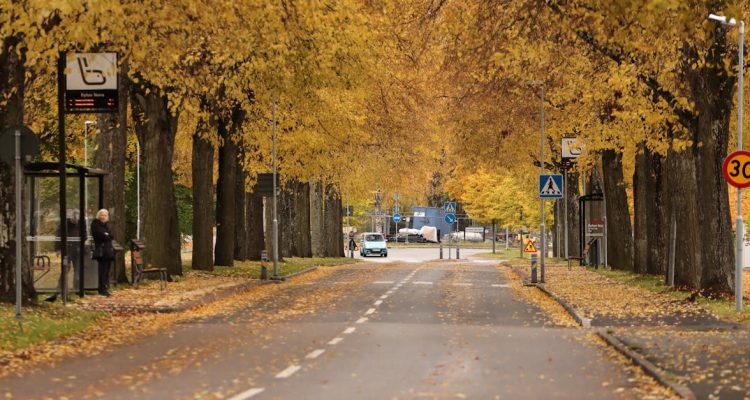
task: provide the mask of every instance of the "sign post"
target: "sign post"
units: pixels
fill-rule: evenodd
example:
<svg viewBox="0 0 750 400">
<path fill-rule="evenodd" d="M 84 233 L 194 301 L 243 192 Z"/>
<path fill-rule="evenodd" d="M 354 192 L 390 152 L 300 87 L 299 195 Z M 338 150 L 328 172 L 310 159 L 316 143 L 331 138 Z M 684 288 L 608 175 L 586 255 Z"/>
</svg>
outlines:
<svg viewBox="0 0 750 400">
<path fill-rule="evenodd" d="M 726 181 L 737 189 L 737 203 L 736 230 L 735 279 L 735 289 L 736 309 L 739 311 L 743 309 L 743 267 L 742 263 L 744 244 L 743 240 L 744 232 L 744 223 L 741 213 L 742 208 L 741 193 L 742 189 L 750 186 L 750 152 L 742 150 L 738 150 L 730 154 L 724 161 L 722 170 Z M 740 134 L 739 139 L 739 147 L 741 148 L 742 138 Z"/>
</svg>

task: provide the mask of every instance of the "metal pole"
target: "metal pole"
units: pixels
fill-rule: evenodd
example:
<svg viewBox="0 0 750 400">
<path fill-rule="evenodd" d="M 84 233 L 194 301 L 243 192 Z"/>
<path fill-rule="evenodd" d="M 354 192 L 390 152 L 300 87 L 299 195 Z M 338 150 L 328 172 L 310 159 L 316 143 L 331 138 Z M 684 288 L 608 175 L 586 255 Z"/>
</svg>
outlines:
<svg viewBox="0 0 750 400">
<path fill-rule="evenodd" d="M 737 193 L 736 241 L 735 280 L 735 287 L 736 309 L 740 312 L 743 308 L 743 253 L 744 245 L 743 241 L 744 231 L 744 222 L 742 216 L 742 189 L 738 188 Z M 739 70 L 738 83 L 738 150 L 743 150 L 743 88 L 744 62 L 744 21 L 740 21 L 739 26 L 739 37 L 738 66 Z"/>
<path fill-rule="evenodd" d="M 540 208 L 541 216 L 540 214 L 541 226 L 541 255 L 540 259 L 541 271 L 540 282 L 545 283 L 546 235 L 545 230 L 545 203 L 543 197 L 540 201 Z M 541 114 L 540 121 L 541 119 L 540 142 L 540 175 L 544 174 L 544 96 L 544 87 L 542 83 L 541 88 Z"/>
<path fill-rule="evenodd" d="M 493 254 L 497 253 L 496 252 L 496 223 L 494 219 L 492 221 L 492 242 Z"/>
<path fill-rule="evenodd" d="M 670 217 L 670 238 L 669 236 L 670 244 L 668 266 L 667 285 L 673 288 L 674 284 L 675 271 L 676 231 L 676 220 L 675 211 L 672 209 Z"/>
<path fill-rule="evenodd" d="M 59 162 L 59 207 L 60 239 L 61 271 L 61 291 L 63 305 L 67 303 L 67 275 L 66 270 L 68 265 L 67 252 L 67 224 L 65 223 L 67 206 L 66 197 L 66 149 L 64 99 L 65 83 L 65 66 L 66 54 L 60 51 L 58 59 L 58 69 L 57 73 L 58 83 L 58 140 Z"/>
<path fill-rule="evenodd" d="M 564 208 L 564 241 L 565 255 L 566 261 L 569 257 L 568 248 L 568 191 L 568 184 L 567 169 L 564 169 L 564 179 L 563 186 L 566 188 L 563 190 Z"/>
<path fill-rule="evenodd" d="M 139 140 L 140 139 L 136 138 L 137 157 L 136 174 L 137 198 L 137 211 L 136 232 L 136 236 L 139 240 L 141 237 L 140 233 L 141 227 L 141 204 L 140 181 L 140 171 L 141 167 L 140 156 L 141 154 Z"/>
<path fill-rule="evenodd" d="M 22 223 L 23 219 L 22 212 L 22 185 L 21 142 L 21 133 L 20 129 L 15 129 L 15 197 L 16 203 L 15 207 L 16 217 L 16 226 L 15 251 L 16 261 L 15 269 L 16 303 L 16 318 L 22 318 L 21 308 L 22 298 L 22 280 Z"/>
<path fill-rule="evenodd" d="M 276 104 L 274 99 L 272 103 L 272 148 L 273 170 L 273 240 L 273 279 L 279 279 L 278 272 L 278 230 L 277 207 L 277 171 L 276 148 Z"/>
</svg>

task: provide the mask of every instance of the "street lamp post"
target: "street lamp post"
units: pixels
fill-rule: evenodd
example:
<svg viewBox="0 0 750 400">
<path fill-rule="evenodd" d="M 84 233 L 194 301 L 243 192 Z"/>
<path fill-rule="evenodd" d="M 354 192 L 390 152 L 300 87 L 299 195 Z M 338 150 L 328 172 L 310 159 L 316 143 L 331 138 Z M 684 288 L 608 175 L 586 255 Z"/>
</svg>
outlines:
<svg viewBox="0 0 750 400">
<path fill-rule="evenodd" d="M 278 246 L 278 229 L 277 206 L 277 171 L 276 148 L 276 103 L 274 99 L 272 106 L 272 141 L 273 175 L 273 224 L 272 228 L 273 238 L 273 274 L 272 279 L 279 280 L 280 278 L 278 274 L 278 259 L 279 255 Z"/>
<path fill-rule="evenodd" d="M 539 86 L 541 90 L 540 99 L 541 97 L 540 110 L 540 175 L 544 174 L 544 124 L 544 82 L 540 80 L 533 81 L 528 81 L 527 84 L 534 86 Z M 545 258 L 546 254 L 545 219 L 544 213 L 545 209 L 544 199 L 540 197 L 540 238 L 541 242 L 540 271 L 541 271 L 540 278 L 540 283 L 545 283 Z"/>
<path fill-rule="evenodd" d="M 738 61 L 738 142 L 737 150 L 743 150 L 743 86 L 744 64 L 744 21 L 737 22 L 734 18 L 727 20 L 727 16 L 722 16 L 710 14 L 708 19 L 730 27 L 739 26 Z M 744 222 L 741 215 L 742 205 L 742 188 L 737 188 L 736 244 L 735 267 L 735 290 L 736 308 L 739 312 L 743 307 L 743 296 L 742 271 L 743 267 L 742 263 L 744 243 L 743 244 L 744 228 Z"/>
</svg>

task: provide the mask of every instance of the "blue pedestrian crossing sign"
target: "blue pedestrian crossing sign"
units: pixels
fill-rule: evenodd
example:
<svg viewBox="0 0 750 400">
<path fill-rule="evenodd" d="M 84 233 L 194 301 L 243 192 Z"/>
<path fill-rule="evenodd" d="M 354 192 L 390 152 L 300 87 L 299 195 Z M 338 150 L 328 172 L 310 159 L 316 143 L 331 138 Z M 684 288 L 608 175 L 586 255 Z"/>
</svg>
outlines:
<svg viewBox="0 0 750 400">
<path fill-rule="evenodd" d="M 447 213 L 456 213 L 457 203 L 455 202 L 446 201 L 444 205 L 444 211 Z"/>
<path fill-rule="evenodd" d="M 539 197 L 542 199 L 561 199 L 563 196 L 563 176 L 559 174 L 543 174 L 539 176 Z"/>
<path fill-rule="evenodd" d="M 395 223 L 399 223 L 401 220 L 401 214 L 399 213 L 395 213 L 393 216 L 393 220 Z"/>
<path fill-rule="evenodd" d="M 446 213 L 444 219 L 446 223 L 450 224 L 454 224 L 457 220 L 457 218 L 455 214 L 453 213 Z"/>
</svg>

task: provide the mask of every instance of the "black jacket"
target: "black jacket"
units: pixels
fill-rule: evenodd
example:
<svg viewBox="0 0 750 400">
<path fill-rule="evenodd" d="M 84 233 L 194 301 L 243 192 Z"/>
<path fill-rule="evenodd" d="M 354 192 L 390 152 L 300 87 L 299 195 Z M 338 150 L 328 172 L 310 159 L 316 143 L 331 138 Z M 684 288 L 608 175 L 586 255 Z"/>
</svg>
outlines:
<svg viewBox="0 0 750 400">
<path fill-rule="evenodd" d="M 91 232 L 94 239 L 95 250 L 94 254 L 101 255 L 101 259 L 114 260 L 114 251 L 112 241 L 114 238 L 107 224 L 97 219 L 93 219 L 91 226 Z"/>
</svg>

